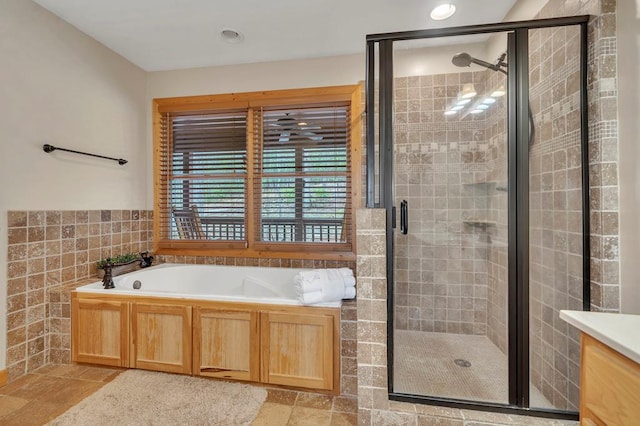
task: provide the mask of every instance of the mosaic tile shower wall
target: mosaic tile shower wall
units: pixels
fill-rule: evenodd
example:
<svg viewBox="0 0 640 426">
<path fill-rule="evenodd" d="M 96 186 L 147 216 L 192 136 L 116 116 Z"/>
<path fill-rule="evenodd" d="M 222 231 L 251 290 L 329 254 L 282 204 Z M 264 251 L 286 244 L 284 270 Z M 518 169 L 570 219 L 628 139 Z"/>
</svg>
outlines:
<svg viewBox="0 0 640 426">
<path fill-rule="evenodd" d="M 485 136 L 488 141 L 489 147 L 486 159 L 488 194 L 488 219 L 493 226 L 490 245 L 488 251 L 487 337 L 506 355 L 507 349 L 508 322 L 507 318 L 508 296 L 508 204 L 507 193 L 508 187 L 507 156 L 508 152 L 507 135 L 507 124 L 506 95 L 498 98 L 488 111 Z M 502 73 L 486 70 L 487 86 L 492 90 L 503 89 L 506 85 L 506 76 Z"/>
<path fill-rule="evenodd" d="M 582 207 L 580 142 L 579 55 L 579 29 L 572 27 L 559 29 L 536 30 L 531 33 L 530 46 L 532 111 L 539 129 L 531 149 L 530 285 L 531 381 L 557 409 L 578 411 L 579 406 L 580 346 L 579 333 L 559 318 L 559 309 L 582 309 Z M 541 18 L 567 14 L 593 14 L 588 28 L 590 41 L 588 55 L 589 159 L 591 211 L 591 304 L 592 310 L 619 311 L 619 291 L 617 145 L 615 1 L 587 1 L 580 5 L 551 0 L 540 13 Z"/>
<path fill-rule="evenodd" d="M 466 72 L 395 79 L 395 137 L 394 144 L 396 205 L 407 199 L 409 207 L 409 232 L 405 235 L 396 232 L 395 251 L 396 274 L 395 279 L 395 328 L 401 330 L 428 331 L 484 335 L 487 331 L 487 311 L 488 277 L 487 260 L 492 230 L 488 221 L 489 205 L 486 160 L 490 148 L 485 136 L 487 126 L 486 113 L 472 115 L 443 117 L 442 112 L 456 100 L 464 84 L 472 83 L 479 94 L 485 94 L 486 72 Z"/>
</svg>

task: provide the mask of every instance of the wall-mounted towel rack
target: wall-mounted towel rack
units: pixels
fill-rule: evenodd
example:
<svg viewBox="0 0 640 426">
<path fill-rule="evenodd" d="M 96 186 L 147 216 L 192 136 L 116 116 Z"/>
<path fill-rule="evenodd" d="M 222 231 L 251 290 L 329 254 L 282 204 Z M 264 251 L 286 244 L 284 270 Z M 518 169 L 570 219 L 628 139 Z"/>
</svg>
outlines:
<svg viewBox="0 0 640 426">
<path fill-rule="evenodd" d="M 44 144 L 43 147 L 44 152 L 49 153 L 53 152 L 54 150 L 58 150 L 68 152 L 89 156 L 106 159 L 110 160 L 117 161 L 119 165 L 125 165 L 128 161 L 124 159 L 121 159 L 94 154 L 73 150 L 64 148 L 56 147 L 52 145 L 48 144 Z"/>
</svg>

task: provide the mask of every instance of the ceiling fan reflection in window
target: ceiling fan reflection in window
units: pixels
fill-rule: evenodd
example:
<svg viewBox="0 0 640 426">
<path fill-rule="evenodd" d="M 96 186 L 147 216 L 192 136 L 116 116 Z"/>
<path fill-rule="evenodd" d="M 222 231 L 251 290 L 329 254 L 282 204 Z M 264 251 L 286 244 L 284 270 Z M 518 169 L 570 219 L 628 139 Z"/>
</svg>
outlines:
<svg viewBox="0 0 640 426">
<path fill-rule="evenodd" d="M 315 141 L 321 141 L 324 137 L 314 132 L 314 131 L 321 130 L 320 126 L 311 125 L 303 119 L 299 119 L 290 113 L 287 113 L 271 122 L 270 125 L 275 127 L 279 133 L 278 142 L 283 143 L 302 138 L 306 138 Z"/>
</svg>

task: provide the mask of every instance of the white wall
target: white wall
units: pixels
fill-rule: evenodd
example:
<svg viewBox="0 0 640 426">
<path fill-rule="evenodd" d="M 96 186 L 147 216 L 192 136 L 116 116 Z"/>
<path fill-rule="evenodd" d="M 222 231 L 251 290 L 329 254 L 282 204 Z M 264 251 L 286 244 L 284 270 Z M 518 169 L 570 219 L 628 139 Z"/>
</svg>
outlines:
<svg viewBox="0 0 640 426">
<path fill-rule="evenodd" d="M 6 307 L 7 211 L 33 209 L 145 209 L 147 154 L 144 143 L 146 129 L 145 104 L 146 73 L 29 0 L 0 0 L 0 142 L 2 150 L 0 157 L 0 325 L 0 370 L 6 365 Z M 45 154 L 42 150 L 43 143 L 127 159 L 127 165 L 60 152 Z"/>
<path fill-rule="evenodd" d="M 640 225 L 638 217 L 640 213 L 640 51 L 640 0 L 617 1 L 618 96 L 619 132 L 619 147 L 620 219 L 621 289 L 621 312 L 640 314 L 640 271 L 638 266 L 640 259 Z"/>
</svg>

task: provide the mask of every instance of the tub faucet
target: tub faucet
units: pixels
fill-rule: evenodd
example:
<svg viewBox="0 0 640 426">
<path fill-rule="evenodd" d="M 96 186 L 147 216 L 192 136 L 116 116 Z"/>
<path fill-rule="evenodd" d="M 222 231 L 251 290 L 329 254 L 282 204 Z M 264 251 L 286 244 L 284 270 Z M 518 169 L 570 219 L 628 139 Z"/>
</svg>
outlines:
<svg viewBox="0 0 640 426">
<path fill-rule="evenodd" d="M 104 275 L 102 280 L 103 284 L 104 289 L 111 289 L 115 288 L 114 281 L 113 283 L 112 271 L 113 265 L 110 258 L 106 258 L 106 263 L 103 268 L 104 270 Z"/>
<path fill-rule="evenodd" d="M 140 263 L 140 267 L 143 268 L 152 266 L 153 256 L 149 256 L 148 251 L 144 251 L 144 252 L 139 253 L 141 257 Z"/>
</svg>

